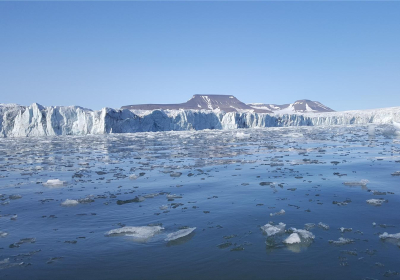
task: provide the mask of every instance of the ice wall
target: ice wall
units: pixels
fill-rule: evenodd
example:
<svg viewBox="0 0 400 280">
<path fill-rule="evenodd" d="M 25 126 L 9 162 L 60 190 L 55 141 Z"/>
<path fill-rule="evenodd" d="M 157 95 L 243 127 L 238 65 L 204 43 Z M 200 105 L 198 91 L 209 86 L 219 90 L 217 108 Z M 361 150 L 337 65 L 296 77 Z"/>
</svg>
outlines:
<svg viewBox="0 0 400 280">
<path fill-rule="evenodd" d="M 76 106 L 62 107 L 44 107 L 35 103 L 30 106 L 22 106 L 11 104 L 0 104 L 0 137 L 15 137 L 65 135 L 76 135 L 157 131 L 183 130 L 226 129 L 263 127 L 304 126 L 337 125 L 362 124 L 372 123 L 377 124 L 390 124 L 394 122 L 400 122 L 400 107 L 382 109 L 324 113 L 294 114 L 265 114 L 250 112 L 243 113 L 199 110 L 178 110 L 170 111 L 156 110 L 138 114 L 127 109 L 120 110 L 105 108 L 99 111 L 94 111 Z"/>
</svg>

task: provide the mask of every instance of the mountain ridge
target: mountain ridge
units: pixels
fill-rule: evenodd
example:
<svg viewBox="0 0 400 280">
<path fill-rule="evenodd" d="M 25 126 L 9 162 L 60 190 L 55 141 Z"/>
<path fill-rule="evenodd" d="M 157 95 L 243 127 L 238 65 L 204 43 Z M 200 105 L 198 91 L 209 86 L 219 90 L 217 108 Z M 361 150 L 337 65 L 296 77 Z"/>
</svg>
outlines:
<svg viewBox="0 0 400 280">
<path fill-rule="evenodd" d="M 187 102 L 175 104 L 142 104 L 121 106 L 121 109 L 138 110 L 146 110 L 144 111 L 153 110 L 205 110 L 231 112 L 240 112 L 269 113 L 269 114 L 278 113 L 310 113 L 333 112 L 335 111 L 317 101 L 313 101 L 306 99 L 297 100 L 293 103 L 280 105 L 261 103 L 252 103 L 246 104 L 232 95 L 203 95 L 197 94 L 187 101 Z"/>
</svg>

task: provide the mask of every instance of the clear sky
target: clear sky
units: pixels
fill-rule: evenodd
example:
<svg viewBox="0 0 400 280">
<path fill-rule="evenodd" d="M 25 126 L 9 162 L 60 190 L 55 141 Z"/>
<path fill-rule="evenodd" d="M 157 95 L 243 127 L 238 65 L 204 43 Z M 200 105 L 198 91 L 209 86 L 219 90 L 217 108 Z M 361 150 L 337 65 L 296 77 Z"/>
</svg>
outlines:
<svg viewBox="0 0 400 280">
<path fill-rule="evenodd" d="M 282 104 L 301 99 L 309 99 L 319 101 L 336 110 L 363 109 L 400 106 L 400 2 L 0 2 L 0 103 L 15 103 L 26 105 L 37 102 L 43 105 L 78 105 L 94 109 L 105 107 L 119 108 L 124 105 L 148 103 L 184 103 L 194 94 L 230 94 L 247 103 L 254 102 Z"/>
</svg>

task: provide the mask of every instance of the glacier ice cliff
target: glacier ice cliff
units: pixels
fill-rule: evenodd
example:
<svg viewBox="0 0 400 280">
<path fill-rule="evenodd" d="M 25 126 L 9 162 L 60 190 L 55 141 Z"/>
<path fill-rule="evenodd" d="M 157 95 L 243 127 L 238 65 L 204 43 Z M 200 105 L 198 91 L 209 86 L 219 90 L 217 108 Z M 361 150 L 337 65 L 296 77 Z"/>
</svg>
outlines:
<svg viewBox="0 0 400 280">
<path fill-rule="evenodd" d="M 200 110 L 157 110 L 142 112 L 137 112 L 133 110 L 104 108 L 98 111 L 94 111 L 77 106 L 59 107 L 61 106 L 44 107 L 35 103 L 29 106 L 23 106 L 12 104 L 0 104 L 0 137 L 52 136 L 57 135 L 75 135 L 140 132 L 161 131 L 171 131 L 215 129 L 257 128 L 266 127 L 339 125 L 364 124 L 391 124 L 395 122 L 400 122 L 400 107 L 386 108 L 382 109 L 336 112 L 304 114 L 270 114 L 250 112 L 231 112 Z"/>
</svg>

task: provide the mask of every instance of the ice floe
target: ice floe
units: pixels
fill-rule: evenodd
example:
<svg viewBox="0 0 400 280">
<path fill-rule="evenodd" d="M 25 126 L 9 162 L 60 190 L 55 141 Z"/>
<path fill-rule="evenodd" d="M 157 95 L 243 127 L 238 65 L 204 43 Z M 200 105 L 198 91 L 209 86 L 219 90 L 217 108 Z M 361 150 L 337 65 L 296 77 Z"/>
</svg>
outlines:
<svg viewBox="0 0 400 280">
<path fill-rule="evenodd" d="M 196 228 L 197 227 L 193 227 L 193 228 L 182 229 L 172 233 L 168 234 L 166 239 L 164 240 L 167 241 L 173 241 L 186 236 L 192 233 Z"/>
<path fill-rule="evenodd" d="M 379 206 L 386 202 L 388 202 L 387 200 L 383 199 L 370 199 L 365 201 L 367 202 L 367 203 L 372 205 Z"/>
<path fill-rule="evenodd" d="M 133 174 L 129 176 L 129 179 L 134 180 L 135 180 L 140 177 L 135 174 Z"/>
<path fill-rule="evenodd" d="M 285 214 L 285 210 L 283 209 L 282 209 L 279 211 L 274 213 L 270 213 L 270 216 L 284 215 Z"/>
<path fill-rule="evenodd" d="M 400 240 L 400 233 L 393 234 L 389 234 L 386 232 L 382 233 L 384 234 L 379 235 L 379 238 L 383 240 L 388 239 L 396 239 Z"/>
<path fill-rule="evenodd" d="M 352 228 L 347 228 L 341 227 L 340 230 L 342 233 L 347 232 L 351 232 L 352 230 Z"/>
<path fill-rule="evenodd" d="M 51 179 L 47 180 L 47 182 L 43 183 L 44 186 L 49 187 L 60 187 L 65 185 L 67 183 L 64 181 L 62 181 L 58 179 Z"/>
<path fill-rule="evenodd" d="M 366 186 L 369 182 L 369 180 L 365 179 L 360 180 L 362 181 L 346 182 L 342 183 L 347 186 Z"/>
<path fill-rule="evenodd" d="M 152 237 L 156 234 L 162 231 L 164 228 L 160 226 L 123 226 L 125 227 L 115 229 L 108 231 L 105 235 L 107 236 L 122 235 L 136 238 L 141 239 L 148 239 Z"/>
<path fill-rule="evenodd" d="M 330 227 L 328 227 L 330 226 L 324 223 L 320 222 L 318 224 L 319 227 L 325 230 L 329 230 Z"/>
<path fill-rule="evenodd" d="M 300 237 L 298 233 L 293 233 L 282 242 L 286 244 L 291 244 L 300 243 L 301 241 Z"/>
<path fill-rule="evenodd" d="M 354 240 L 346 238 L 340 237 L 339 239 L 335 241 L 336 240 L 329 240 L 329 244 L 330 243 L 337 245 L 343 245 L 347 244 L 354 243 Z"/>
<path fill-rule="evenodd" d="M 285 231 L 285 226 L 287 225 L 281 222 L 277 225 L 275 225 L 267 224 L 261 227 L 262 231 L 268 235 L 269 236 L 271 236 L 282 233 Z"/>
<path fill-rule="evenodd" d="M 300 236 L 302 240 L 306 241 L 310 241 L 314 239 L 315 239 L 315 235 L 311 232 L 307 230 L 302 229 L 290 228 L 289 231 L 292 231 L 294 233 L 298 233 Z"/>
<path fill-rule="evenodd" d="M 243 139 L 250 138 L 251 136 L 251 134 L 247 134 L 243 132 L 237 132 L 236 134 L 236 138 Z"/>
<path fill-rule="evenodd" d="M 80 203 L 76 200 L 73 200 L 67 199 L 60 204 L 63 206 L 75 206 L 79 204 Z"/>
</svg>

